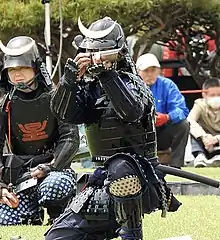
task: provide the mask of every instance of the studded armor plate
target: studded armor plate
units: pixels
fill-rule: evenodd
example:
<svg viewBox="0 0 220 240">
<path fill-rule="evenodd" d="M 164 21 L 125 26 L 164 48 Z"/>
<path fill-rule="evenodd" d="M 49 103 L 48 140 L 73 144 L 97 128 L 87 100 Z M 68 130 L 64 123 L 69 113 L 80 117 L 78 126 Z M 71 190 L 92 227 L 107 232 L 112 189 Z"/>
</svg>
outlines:
<svg viewBox="0 0 220 240">
<path fill-rule="evenodd" d="M 75 213 L 79 213 L 81 209 L 82 209 L 89 198 L 93 193 L 94 192 L 94 188 L 93 187 L 89 187 L 87 188 L 81 192 L 75 197 L 73 199 L 70 205 L 70 207 Z"/>
<path fill-rule="evenodd" d="M 110 205 L 110 198 L 107 192 L 106 191 L 106 187 L 99 188 L 93 187 L 87 187 L 87 188 L 78 194 L 72 201 L 70 205 L 70 208 L 76 213 L 77 213 L 81 212 L 85 217 L 85 219 L 90 220 L 107 220 L 109 219 Z"/>
<path fill-rule="evenodd" d="M 82 209 L 82 213 L 84 213 L 87 220 L 108 220 L 109 218 L 109 208 L 110 198 L 106 191 L 106 188 L 104 187 L 100 189 L 96 189 L 90 198 L 88 202 L 88 206 L 84 209 Z"/>
</svg>

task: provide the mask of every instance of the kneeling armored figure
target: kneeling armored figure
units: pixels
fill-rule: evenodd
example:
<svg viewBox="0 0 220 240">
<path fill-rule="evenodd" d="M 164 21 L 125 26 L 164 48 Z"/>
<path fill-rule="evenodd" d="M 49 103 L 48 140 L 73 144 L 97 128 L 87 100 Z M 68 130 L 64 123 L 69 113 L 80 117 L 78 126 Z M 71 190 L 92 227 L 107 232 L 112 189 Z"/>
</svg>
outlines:
<svg viewBox="0 0 220 240">
<path fill-rule="evenodd" d="M 150 213 L 158 209 L 162 209 L 162 216 L 165 216 L 167 211 L 176 211 L 181 204 L 175 198 L 163 179 L 164 175 L 154 168 L 159 164 L 156 153 L 155 114 L 155 108 L 153 98 L 149 89 L 140 78 L 136 72 L 135 66 L 128 52 L 122 27 L 108 16 L 95 22 L 87 29 L 79 19 L 79 28 L 84 37 L 78 35 L 75 39 L 75 45 L 79 48 L 74 60 L 68 59 L 65 67 L 63 76 L 52 99 L 51 106 L 55 115 L 62 120 L 77 124 L 84 123 L 86 127 L 87 140 L 93 160 L 100 165 L 90 177 L 86 186 L 73 200 L 69 207 L 46 234 L 46 240 L 75 239 L 111 239 L 119 236 L 124 240 L 143 240 L 142 225 L 142 217 L 144 213 Z"/>
<path fill-rule="evenodd" d="M 77 126 L 72 123 L 65 123 L 56 119 L 51 112 L 50 104 L 51 94 L 53 90 L 50 77 L 47 72 L 45 63 L 41 59 L 35 40 L 28 36 L 19 36 L 11 39 L 5 47 L 0 41 L 0 48 L 4 52 L 3 67 L 1 74 L 0 84 L 4 87 L 7 93 L 2 99 L 0 105 L 0 226 L 5 225 L 34 224 L 32 225 L 42 224 L 44 212 L 42 208 L 45 207 L 49 216 L 49 224 L 63 212 L 70 199 L 75 193 L 76 182 L 75 179 L 75 174 L 70 168 L 71 162 L 79 147 L 79 135 Z M 3 155 L 3 149 L 5 141 L 8 147 L 7 155 Z M 17 199 L 13 197 L 16 192 Z"/>
</svg>

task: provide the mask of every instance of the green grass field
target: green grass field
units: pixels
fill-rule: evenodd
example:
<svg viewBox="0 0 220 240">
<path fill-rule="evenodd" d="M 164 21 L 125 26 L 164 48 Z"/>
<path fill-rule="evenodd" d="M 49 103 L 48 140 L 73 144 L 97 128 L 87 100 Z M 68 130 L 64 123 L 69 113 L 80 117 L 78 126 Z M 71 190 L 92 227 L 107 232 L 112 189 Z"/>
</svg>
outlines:
<svg viewBox="0 0 220 240">
<path fill-rule="evenodd" d="M 193 240 L 220 240 L 220 201 L 219 197 L 215 196 L 179 196 L 178 199 L 182 201 L 183 205 L 178 212 L 174 213 L 169 213 L 166 219 L 160 217 L 160 212 L 154 213 L 150 215 L 145 215 L 144 222 L 144 239 L 149 240 L 154 240 L 171 237 L 177 236 L 190 235 Z M 44 232 L 49 228 L 47 227 L 20 226 L 22 227 L 1 227 L 0 235 L 2 240 L 9 240 L 11 236 L 16 235 L 21 235 L 24 239 L 29 240 L 40 240 L 44 239 L 43 236 Z"/>
<path fill-rule="evenodd" d="M 167 218 L 164 219 L 160 217 L 160 212 L 157 212 L 150 215 L 145 215 L 144 222 L 144 239 L 149 240 L 157 240 L 159 239 L 177 236 L 190 235 L 193 240 L 220 240 L 220 197 L 216 196 L 179 196 L 178 198 L 183 204 L 178 212 L 168 214 Z M 30 226 L 19 226 L 15 227 L 1 227 L 0 232 L 0 240 L 9 240 L 11 236 L 20 235 L 27 240 L 44 240 L 43 234 L 49 228 L 44 226 L 40 227 Z M 200 169 L 190 168 L 185 168 L 185 170 L 207 176 L 216 179 L 220 179 L 220 168 L 204 168 Z M 171 176 L 167 176 L 166 181 L 183 181 L 183 179 Z M 94 171 L 91 169 L 77 169 L 78 172 L 87 171 Z"/>
</svg>

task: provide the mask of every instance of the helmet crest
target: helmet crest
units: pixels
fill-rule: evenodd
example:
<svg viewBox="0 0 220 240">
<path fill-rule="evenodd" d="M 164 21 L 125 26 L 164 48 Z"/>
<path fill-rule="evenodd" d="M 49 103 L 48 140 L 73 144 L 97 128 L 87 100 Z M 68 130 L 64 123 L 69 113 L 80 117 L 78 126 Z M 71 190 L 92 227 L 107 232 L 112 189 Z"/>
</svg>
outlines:
<svg viewBox="0 0 220 240">
<path fill-rule="evenodd" d="M 116 23 L 116 21 L 112 24 L 113 25 L 104 30 L 94 31 L 87 28 L 83 25 L 80 19 L 80 16 L 78 19 L 78 26 L 80 31 L 85 37 L 95 39 L 103 38 L 107 36 L 109 34 L 110 34 L 115 27 Z"/>
</svg>

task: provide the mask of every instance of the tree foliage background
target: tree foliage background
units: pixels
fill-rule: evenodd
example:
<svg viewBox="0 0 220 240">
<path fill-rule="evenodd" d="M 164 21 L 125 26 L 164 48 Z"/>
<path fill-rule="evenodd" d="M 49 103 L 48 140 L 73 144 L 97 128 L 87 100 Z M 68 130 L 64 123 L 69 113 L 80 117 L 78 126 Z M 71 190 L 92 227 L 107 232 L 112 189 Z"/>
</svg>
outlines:
<svg viewBox="0 0 220 240">
<path fill-rule="evenodd" d="M 62 63 L 64 63 L 68 57 L 73 57 L 75 52 L 71 42 L 78 33 L 77 20 L 80 15 L 84 24 L 88 26 L 91 22 L 105 16 L 109 16 L 123 25 L 126 36 L 135 35 L 138 39 L 134 47 L 134 60 L 138 55 L 140 45 L 144 45 L 143 52 L 147 52 L 155 42 L 160 41 L 171 49 L 178 51 L 179 55 L 183 55 L 186 61 L 186 67 L 200 87 L 207 73 L 203 69 L 203 63 L 206 59 L 206 64 L 212 76 L 220 76 L 220 0 L 194 0 L 62 0 L 63 26 L 63 40 Z M 0 0 L 0 38 L 5 43 L 11 38 L 18 35 L 24 34 L 32 36 L 42 46 L 44 45 L 44 6 L 40 0 Z M 51 0 L 51 19 L 52 41 L 53 46 L 52 49 L 54 61 L 56 61 L 59 48 L 59 0 Z M 216 53 L 208 60 L 206 54 L 207 44 L 210 39 L 214 39 L 217 47 Z M 208 40 L 202 43 L 202 47 L 204 51 L 201 51 L 201 44 L 196 43 L 192 45 L 192 38 L 198 35 L 208 35 Z M 41 51 L 44 52 L 42 47 Z"/>
</svg>

